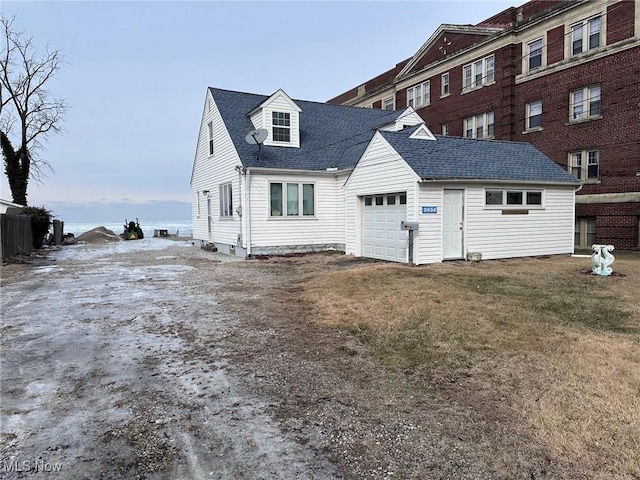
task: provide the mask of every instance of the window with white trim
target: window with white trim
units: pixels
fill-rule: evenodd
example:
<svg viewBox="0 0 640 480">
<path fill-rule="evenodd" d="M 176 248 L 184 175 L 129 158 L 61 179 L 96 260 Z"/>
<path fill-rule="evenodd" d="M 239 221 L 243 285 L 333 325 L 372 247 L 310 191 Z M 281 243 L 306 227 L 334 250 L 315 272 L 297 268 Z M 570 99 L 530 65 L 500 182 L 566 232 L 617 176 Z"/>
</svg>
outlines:
<svg viewBox="0 0 640 480">
<path fill-rule="evenodd" d="M 394 97 L 390 97 L 383 100 L 383 109 L 386 110 L 394 110 Z"/>
<path fill-rule="evenodd" d="M 512 208 L 536 207 L 540 209 L 543 205 L 543 190 L 531 190 L 509 189 L 485 189 L 485 207 L 501 208 L 503 207 Z"/>
<path fill-rule="evenodd" d="M 233 217 L 232 191 L 232 185 L 233 184 L 229 183 L 219 185 L 219 211 L 220 217 Z"/>
<path fill-rule="evenodd" d="M 587 150 L 575 152 L 571 152 L 569 155 L 568 168 L 569 172 L 578 180 L 588 181 L 593 180 L 597 180 L 599 173 L 599 150 L 595 149 Z"/>
<path fill-rule="evenodd" d="M 526 129 L 529 130 L 534 129 L 538 129 L 542 127 L 542 101 L 537 101 L 526 104 Z"/>
<path fill-rule="evenodd" d="M 442 124 L 442 131 L 441 129 L 442 135 L 449 135 L 449 124 Z"/>
<path fill-rule="evenodd" d="M 543 44 L 543 39 L 538 39 L 528 43 L 528 67 L 529 71 L 539 68 L 543 65 L 543 58 L 542 54 Z"/>
<path fill-rule="evenodd" d="M 601 45 L 601 30 L 602 18 L 599 16 L 584 20 L 578 23 L 571 25 L 571 54 L 576 55 L 598 47 Z"/>
<path fill-rule="evenodd" d="M 596 217 L 576 217 L 575 221 L 574 246 L 581 248 L 589 248 L 596 243 Z"/>
<path fill-rule="evenodd" d="M 449 73 L 450 72 L 447 72 L 441 75 L 441 95 L 442 97 L 446 96 L 450 94 Z"/>
<path fill-rule="evenodd" d="M 315 184 L 311 183 L 285 182 L 271 182 L 269 187 L 270 191 L 270 217 L 311 217 L 315 216 Z"/>
<path fill-rule="evenodd" d="M 581 89 L 575 90 L 570 93 L 570 121 L 576 121 L 592 119 L 601 117 L 601 88 L 598 84 L 593 86 L 585 87 Z"/>
<path fill-rule="evenodd" d="M 416 109 L 430 104 L 430 80 L 423 83 L 407 89 L 407 105 L 412 107 Z"/>
<path fill-rule="evenodd" d="M 291 127 L 290 113 L 284 112 L 278 112 L 274 111 L 272 114 L 272 140 L 275 142 L 291 142 L 291 138 L 290 125 Z"/>
<path fill-rule="evenodd" d="M 494 64 L 495 58 L 493 54 L 482 59 L 476 61 L 463 67 L 463 92 L 479 87 L 490 84 L 494 82 Z"/>
<path fill-rule="evenodd" d="M 208 137 L 209 151 L 209 155 L 213 155 L 214 153 L 213 129 L 213 127 L 212 122 L 208 122 Z"/>
<path fill-rule="evenodd" d="M 494 113 L 492 112 L 485 113 L 464 119 L 464 136 L 468 138 L 494 138 Z"/>
</svg>

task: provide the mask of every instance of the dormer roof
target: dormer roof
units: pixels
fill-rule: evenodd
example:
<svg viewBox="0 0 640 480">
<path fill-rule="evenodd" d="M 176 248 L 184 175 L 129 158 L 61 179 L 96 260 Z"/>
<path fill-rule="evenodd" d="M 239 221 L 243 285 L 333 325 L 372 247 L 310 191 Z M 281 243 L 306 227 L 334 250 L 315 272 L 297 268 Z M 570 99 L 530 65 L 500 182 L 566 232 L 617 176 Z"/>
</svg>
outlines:
<svg viewBox="0 0 640 480">
<path fill-rule="evenodd" d="M 303 110 L 281 89 L 279 89 L 271 95 L 262 102 L 256 107 L 246 114 L 250 116 L 257 112 L 258 110 L 266 108 L 275 101 L 279 100 L 283 100 L 289 104 L 291 109 L 301 112 Z"/>
</svg>

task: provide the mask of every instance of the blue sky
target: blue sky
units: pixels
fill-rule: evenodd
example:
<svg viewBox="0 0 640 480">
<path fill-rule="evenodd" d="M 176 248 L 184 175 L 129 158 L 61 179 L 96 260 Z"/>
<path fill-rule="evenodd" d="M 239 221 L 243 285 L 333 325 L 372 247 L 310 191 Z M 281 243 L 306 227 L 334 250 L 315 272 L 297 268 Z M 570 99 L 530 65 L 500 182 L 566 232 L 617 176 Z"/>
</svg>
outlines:
<svg viewBox="0 0 640 480">
<path fill-rule="evenodd" d="M 54 96 L 65 98 L 70 106 L 62 135 L 51 138 L 42 154 L 56 170 L 40 184 L 30 183 L 29 204 L 59 208 L 82 204 L 123 204 L 153 202 L 189 202 L 189 181 L 202 108 L 207 86 L 271 95 L 280 87 L 295 99 L 324 101 L 384 71 L 413 54 L 442 23 L 474 24 L 518 3 L 505 1 L 311 2 L 307 1 L 289 2 L 17 2 L 1 0 L 0 8 L 5 16 L 15 16 L 15 26 L 31 35 L 40 52 L 46 45 L 62 51 L 67 62 L 48 88 Z M 3 174 L 1 198 L 12 199 Z"/>
</svg>

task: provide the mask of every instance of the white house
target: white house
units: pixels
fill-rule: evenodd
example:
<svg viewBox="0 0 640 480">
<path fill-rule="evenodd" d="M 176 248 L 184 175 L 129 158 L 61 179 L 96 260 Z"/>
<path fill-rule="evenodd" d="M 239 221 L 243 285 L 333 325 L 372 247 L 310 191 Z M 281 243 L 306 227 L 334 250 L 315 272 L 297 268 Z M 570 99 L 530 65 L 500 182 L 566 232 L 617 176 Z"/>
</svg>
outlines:
<svg viewBox="0 0 640 480">
<path fill-rule="evenodd" d="M 483 259 L 566 253 L 573 253 L 574 200 L 575 178 L 528 144 L 434 136 L 411 107 L 398 112 L 293 100 L 281 89 L 269 96 L 209 88 L 207 92 L 191 178 L 194 239 L 213 244 L 222 252 L 247 257 L 259 255 L 334 249 L 361 256 L 420 264 L 467 257 L 469 252 L 481 253 Z M 267 130 L 262 146 L 246 140 L 247 134 L 258 129 Z M 401 230 L 401 222 L 409 222 L 414 231 Z"/>
</svg>

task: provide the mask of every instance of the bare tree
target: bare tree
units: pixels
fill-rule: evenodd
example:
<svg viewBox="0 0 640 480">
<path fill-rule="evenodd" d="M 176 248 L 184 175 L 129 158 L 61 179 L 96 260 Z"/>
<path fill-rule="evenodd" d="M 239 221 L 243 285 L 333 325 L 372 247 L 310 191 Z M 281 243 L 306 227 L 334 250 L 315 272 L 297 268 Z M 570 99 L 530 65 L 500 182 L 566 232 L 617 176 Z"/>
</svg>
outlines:
<svg viewBox="0 0 640 480">
<path fill-rule="evenodd" d="M 13 20 L 0 15 L 0 24 L 2 28 L 3 42 L 0 59 L 0 145 L 4 159 L 6 173 L 14 203 L 27 205 L 27 187 L 30 179 L 40 180 L 47 169 L 52 170 L 51 165 L 38 154 L 49 135 L 60 132 L 67 107 L 65 100 L 52 98 L 45 87 L 61 67 L 63 60 L 62 54 L 57 50 L 46 49 L 44 56 L 37 56 L 32 37 L 28 37 L 24 32 L 16 32 L 13 28 Z M 11 141 L 13 130 L 20 130 L 15 135 L 15 142 Z"/>
</svg>

